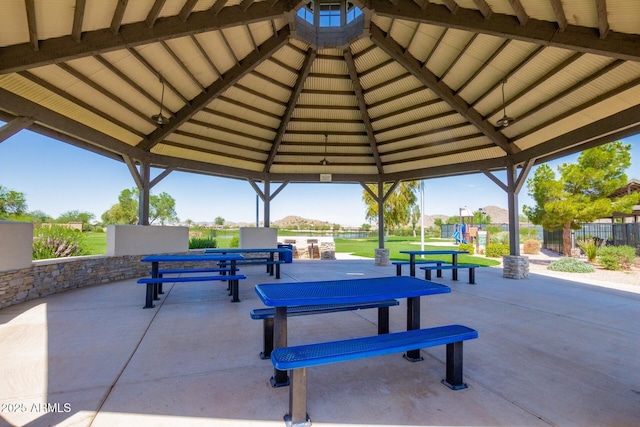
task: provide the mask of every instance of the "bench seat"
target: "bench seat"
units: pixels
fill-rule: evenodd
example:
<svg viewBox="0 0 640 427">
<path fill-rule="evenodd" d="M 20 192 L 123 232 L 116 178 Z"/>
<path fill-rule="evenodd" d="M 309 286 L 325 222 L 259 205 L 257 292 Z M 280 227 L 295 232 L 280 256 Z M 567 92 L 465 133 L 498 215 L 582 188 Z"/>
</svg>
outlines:
<svg viewBox="0 0 640 427">
<path fill-rule="evenodd" d="M 425 280 L 431 280 L 431 271 L 436 269 L 438 274 L 439 273 L 438 277 L 442 277 L 441 276 L 441 270 L 446 269 L 451 270 L 455 272 L 460 269 L 465 269 L 465 268 L 469 270 L 469 284 L 475 284 L 475 269 L 481 267 L 480 265 L 466 264 L 460 264 L 456 265 L 428 266 L 421 266 L 420 269 L 425 270 Z M 451 280 L 457 280 L 457 274 L 455 274 Z"/>
<path fill-rule="evenodd" d="M 275 260 L 271 261 L 269 257 L 254 257 L 250 258 L 244 258 L 246 259 L 236 261 L 236 266 L 245 265 L 267 265 L 267 272 L 271 275 L 273 275 L 273 268 L 270 269 L 271 266 L 275 266 L 276 279 L 280 279 L 280 265 L 287 262 L 283 260 Z M 229 263 L 222 261 L 217 264 L 221 267 L 224 267 Z"/>
<path fill-rule="evenodd" d="M 396 266 L 396 275 L 401 277 L 402 273 L 402 266 L 405 265 L 410 265 L 410 261 L 393 261 L 392 264 Z M 439 260 L 417 260 L 416 259 L 415 264 L 427 264 L 440 265 L 444 265 L 449 264 L 445 261 Z M 438 273 L 438 277 L 441 277 L 441 273 Z"/>
<path fill-rule="evenodd" d="M 161 269 L 157 271 L 160 278 L 165 274 L 178 274 L 201 273 L 217 272 L 222 273 L 228 273 L 232 270 L 230 268 L 219 267 L 215 268 L 207 268 L 185 269 Z M 236 272 L 240 269 L 236 268 Z M 149 274 L 152 273 L 150 269 Z"/>
<path fill-rule="evenodd" d="M 349 303 L 339 304 L 290 306 L 287 308 L 287 317 L 341 312 L 375 308 L 379 308 L 378 319 L 378 334 L 385 334 L 389 332 L 389 307 L 399 305 L 399 301 L 393 299 L 373 302 L 356 304 Z M 274 322 L 275 308 L 270 307 L 251 310 L 250 314 L 252 319 L 257 320 L 263 320 L 263 350 L 260 354 L 260 359 L 269 359 L 274 346 Z"/>
<path fill-rule="evenodd" d="M 137 280 L 137 284 L 144 284 L 147 286 L 146 293 L 146 303 L 144 308 L 154 308 L 153 300 L 158 298 L 158 286 L 163 283 L 179 283 L 192 282 L 215 281 L 229 281 L 230 286 L 229 291 L 232 296 L 232 302 L 239 302 L 238 294 L 239 290 L 239 280 L 247 279 L 245 275 L 216 275 L 212 276 L 191 276 L 169 277 L 145 277 Z"/>
<path fill-rule="evenodd" d="M 463 380 L 463 341 L 478 338 L 478 331 L 462 325 L 448 325 L 424 329 L 336 341 L 280 348 L 274 350 L 270 356 L 275 369 L 290 370 L 289 412 L 285 417 L 288 425 L 295 426 L 309 425 L 306 400 L 307 392 L 307 368 L 327 364 L 357 360 L 368 357 L 379 356 L 441 345 L 446 345 L 446 376 L 441 382 L 454 391 L 468 387 Z"/>
</svg>

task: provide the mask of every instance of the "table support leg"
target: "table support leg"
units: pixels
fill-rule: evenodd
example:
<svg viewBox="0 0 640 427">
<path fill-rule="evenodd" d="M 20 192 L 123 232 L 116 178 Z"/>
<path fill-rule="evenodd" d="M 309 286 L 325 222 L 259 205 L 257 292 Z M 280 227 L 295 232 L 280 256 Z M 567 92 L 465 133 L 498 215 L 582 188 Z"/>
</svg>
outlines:
<svg viewBox="0 0 640 427">
<path fill-rule="evenodd" d="M 410 275 L 411 277 L 415 277 L 415 256 L 414 254 L 410 254 Z"/>
<path fill-rule="evenodd" d="M 279 348 L 287 346 L 287 307 L 276 307 L 274 317 L 274 348 Z M 274 374 L 270 381 L 272 387 L 280 387 L 289 385 L 289 379 L 286 371 L 282 371 L 274 368 Z"/>
<path fill-rule="evenodd" d="M 154 284 L 148 283 L 146 286 L 146 299 L 144 309 L 150 308 L 154 308 L 153 299 L 154 289 L 156 285 Z"/>
<path fill-rule="evenodd" d="M 228 281 L 228 283 L 231 288 L 232 299 L 231 302 L 240 302 L 239 295 L 239 280 L 234 280 L 232 281 Z M 234 273 L 230 273 L 231 276 L 231 274 L 235 275 L 236 261 L 232 259 L 231 264 L 231 271 Z"/>
<path fill-rule="evenodd" d="M 389 307 L 378 307 L 378 334 L 389 334 Z"/>
<path fill-rule="evenodd" d="M 456 268 L 453 268 L 452 271 L 452 279 L 453 281 L 457 281 L 458 279 L 458 272 Z M 454 254 L 452 256 L 452 264 L 453 266 L 457 266 L 457 256 L 458 255 Z"/>
<path fill-rule="evenodd" d="M 454 390 L 457 390 L 467 388 L 467 384 L 464 383 L 463 378 L 463 342 L 462 341 L 455 343 L 447 344 L 446 349 L 446 379 L 442 380 L 441 382 L 448 387 Z"/>
<path fill-rule="evenodd" d="M 420 297 L 411 297 L 407 299 L 407 330 L 413 330 L 420 329 Z M 423 359 L 420 355 L 420 349 L 406 351 L 408 352 L 402 357 L 412 362 L 422 361 Z"/>
<path fill-rule="evenodd" d="M 284 418 L 287 425 L 293 427 L 311 426 L 311 422 L 308 416 L 307 411 L 307 368 L 293 369 L 291 375 L 291 381 L 289 401 L 289 413 Z"/>
</svg>

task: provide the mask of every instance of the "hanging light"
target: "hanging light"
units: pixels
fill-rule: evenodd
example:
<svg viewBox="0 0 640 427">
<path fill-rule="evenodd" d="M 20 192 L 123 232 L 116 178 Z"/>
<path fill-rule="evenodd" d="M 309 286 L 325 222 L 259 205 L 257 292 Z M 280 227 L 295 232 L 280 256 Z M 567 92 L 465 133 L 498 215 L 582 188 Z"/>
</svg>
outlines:
<svg viewBox="0 0 640 427">
<path fill-rule="evenodd" d="M 329 135 L 325 134 L 325 147 L 324 156 L 320 163 L 323 166 L 325 166 L 329 164 L 328 160 L 326 158 L 327 150 L 327 146 L 328 136 Z"/>
<path fill-rule="evenodd" d="M 507 81 L 508 80 L 504 79 L 502 81 L 502 88 L 503 110 L 503 117 L 496 122 L 496 126 L 498 127 L 505 128 L 509 126 L 514 122 L 515 122 L 515 118 L 507 116 L 506 111 L 505 91 L 504 87 Z"/>
<path fill-rule="evenodd" d="M 160 82 L 162 85 L 162 91 L 161 96 L 160 109 L 159 114 L 158 114 L 151 116 L 152 120 L 159 126 L 161 126 L 168 123 L 169 119 L 162 114 L 163 110 L 164 88 L 165 88 L 164 81 L 161 75 L 159 77 Z"/>
</svg>

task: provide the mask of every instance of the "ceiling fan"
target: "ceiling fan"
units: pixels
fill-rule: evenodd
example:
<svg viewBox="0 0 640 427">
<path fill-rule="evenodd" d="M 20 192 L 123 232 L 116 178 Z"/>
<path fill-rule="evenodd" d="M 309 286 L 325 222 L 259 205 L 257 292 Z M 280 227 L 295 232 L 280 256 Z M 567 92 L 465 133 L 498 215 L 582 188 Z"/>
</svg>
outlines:
<svg viewBox="0 0 640 427">
<path fill-rule="evenodd" d="M 323 158 L 320 162 L 321 165 L 323 166 L 327 166 L 329 163 L 330 162 L 326 159 L 327 149 L 328 134 L 325 134 L 325 149 Z"/>
<path fill-rule="evenodd" d="M 501 128 L 505 128 L 509 126 L 513 123 L 515 122 L 515 118 L 508 116 L 507 117 L 506 110 L 505 91 L 504 87 L 507 81 L 508 80 L 504 79 L 502 81 L 502 88 L 503 110 L 503 117 L 496 122 L 496 126 Z"/>
<path fill-rule="evenodd" d="M 161 75 L 159 77 L 160 82 L 162 85 L 162 90 L 159 115 L 158 114 L 151 116 L 152 120 L 158 125 L 161 126 L 168 123 L 169 119 L 162 114 L 163 110 L 164 86 L 165 88 L 164 81 Z"/>
</svg>

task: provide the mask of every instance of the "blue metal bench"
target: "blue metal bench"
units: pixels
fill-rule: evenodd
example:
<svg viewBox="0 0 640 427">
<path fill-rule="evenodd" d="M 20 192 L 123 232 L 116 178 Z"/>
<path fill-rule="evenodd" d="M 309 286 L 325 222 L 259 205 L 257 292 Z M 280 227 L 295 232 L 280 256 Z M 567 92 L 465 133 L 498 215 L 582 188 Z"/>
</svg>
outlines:
<svg viewBox="0 0 640 427">
<path fill-rule="evenodd" d="M 157 300 L 157 295 L 154 295 L 154 289 L 162 283 L 177 283 L 192 282 L 215 281 L 229 281 L 230 286 L 228 289 L 231 296 L 232 294 L 232 302 L 239 302 L 239 280 L 246 279 L 246 276 L 242 275 L 217 275 L 213 276 L 192 276 L 170 277 L 147 277 L 138 279 L 137 284 L 146 284 L 146 303 L 144 308 L 154 308 L 153 302 L 154 296 Z"/>
<path fill-rule="evenodd" d="M 200 273 L 204 273 L 217 272 L 223 275 L 231 273 L 231 267 L 225 268 L 205 268 L 183 269 L 169 269 L 157 270 L 158 277 L 163 277 L 164 274 L 181 274 Z M 154 300 L 158 299 L 157 294 L 159 294 L 163 294 L 163 287 L 162 283 L 157 285 L 157 293 L 156 295 L 154 292 Z M 234 273 L 240 270 L 237 267 L 233 273 Z M 151 269 L 148 274 L 153 274 Z M 227 290 L 231 290 L 230 285 Z"/>
<path fill-rule="evenodd" d="M 279 348 L 274 350 L 271 355 L 272 362 L 277 370 L 290 370 L 290 383 L 289 412 L 285 417 L 288 426 L 304 426 L 311 425 L 306 408 L 307 384 L 306 368 L 327 364 L 356 360 L 368 357 L 377 356 L 442 345 L 446 345 L 446 377 L 441 382 L 454 391 L 468 387 L 463 380 L 463 341 L 479 337 L 477 331 L 462 325 L 449 325 L 425 329 L 419 329 L 402 332 L 338 341 Z"/>
<path fill-rule="evenodd" d="M 441 270 L 446 269 L 450 270 L 469 269 L 469 284 L 475 284 L 475 269 L 480 267 L 479 265 L 465 264 L 459 264 L 455 265 L 429 266 L 423 266 L 419 268 L 425 271 L 425 280 L 431 280 L 431 270 L 437 270 L 437 277 L 441 277 Z M 457 275 L 455 275 L 452 280 L 457 280 Z"/>
<path fill-rule="evenodd" d="M 348 303 L 340 304 L 313 305 L 291 306 L 287 307 L 287 317 L 341 312 L 358 310 L 363 309 L 378 308 L 378 334 L 384 334 L 389 333 L 389 307 L 399 305 L 398 301 L 393 299 L 374 302 L 355 304 Z M 260 354 L 260 359 L 269 359 L 274 345 L 274 322 L 275 308 L 263 308 L 250 311 L 251 318 L 255 320 L 263 320 L 263 350 Z"/>
<path fill-rule="evenodd" d="M 410 265 L 410 261 L 393 261 L 392 264 L 396 266 L 396 276 L 401 276 L 402 274 L 402 266 L 405 265 Z M 415 264 L 421 264 L 446 265 L 447 263 L 446 261 L 438 260 L 416 260 Z M 438 273 L 437 277 L 441 277 L 441 272 L 438 272 Z"/>
<path fill-rule="evenodd" d="M 236 266 L 245 265 L 267 265 L 267 272 L 271 275 L 273 275 L 273 271 L 268 267 L 275 266 L 275 275 L 276 279 L 280 279 L 280 265 L 288 262 L 284 260 L 272 260 L 268 257 L 252 257 L 250 258 L 246 258 L 242 260 L 236 261 Z M 224 262 L 220 262 L 217 264 L 221 267 L 225 267 L 228 263 Z"/>
</svg>

